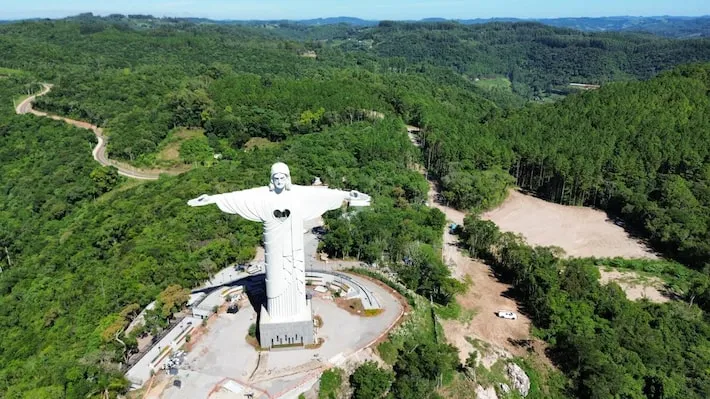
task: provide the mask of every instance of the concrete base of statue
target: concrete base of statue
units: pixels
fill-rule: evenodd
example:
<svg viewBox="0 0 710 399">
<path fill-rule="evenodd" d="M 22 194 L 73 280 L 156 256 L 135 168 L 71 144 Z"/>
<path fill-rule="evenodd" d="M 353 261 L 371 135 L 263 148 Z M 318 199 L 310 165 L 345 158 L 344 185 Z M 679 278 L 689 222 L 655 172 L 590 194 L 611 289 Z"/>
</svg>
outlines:
<svg viewBox="0 0 710 399">
<path fill-rule="evenodd" d="M 259 320 L 259 343 L 262 348 L 275 349 L 298 349 L 316 342 L 315 329 L 311 309 L 311 301 L 308 299 L 306 308 L 301 314 L 276 320 L 272 319 L 265 307 L 261 308 Z"/>
</svg>

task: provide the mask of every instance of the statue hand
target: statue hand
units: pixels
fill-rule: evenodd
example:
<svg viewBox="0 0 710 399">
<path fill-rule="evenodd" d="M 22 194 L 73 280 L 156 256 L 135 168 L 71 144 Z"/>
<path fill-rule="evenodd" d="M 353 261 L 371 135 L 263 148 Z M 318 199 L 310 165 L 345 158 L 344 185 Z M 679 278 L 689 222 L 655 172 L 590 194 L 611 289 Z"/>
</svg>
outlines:
<svg viewBox="0 0 710 399">
<path fill-rule="evenodd" d="M 211 196 L 207 195 L 208 194 L 204 194 L 196 198 L 192 199 L 187 202 L 188 205 L 194 207 L 207 205 L 215 203 Z"/>
<path fill-rule="evenodd" d="M 369 195 L 359 192 L 355 190 L 349 191 L 349 196 L 348 198 L 350 206 L 370 206 L 371 198 Z"/>
</svg>

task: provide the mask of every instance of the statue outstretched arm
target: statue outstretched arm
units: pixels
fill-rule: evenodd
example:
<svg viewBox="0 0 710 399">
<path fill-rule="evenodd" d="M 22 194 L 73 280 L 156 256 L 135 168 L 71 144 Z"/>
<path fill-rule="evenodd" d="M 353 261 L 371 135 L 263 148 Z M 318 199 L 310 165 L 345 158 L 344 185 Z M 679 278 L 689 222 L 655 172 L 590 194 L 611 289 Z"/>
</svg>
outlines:
<svg viewBox="0 0 710 399">
<path fill-rule="evenodd" d="M 348 192 L 345 199 L 348 201 L 350 206 L 361 207 L 370 206 L 371 201 L 371 197 L 369 195 L 359 192 L 355 190 L 351 190 L 353 191 Z"/>
<path fill-rule="evenodd" d="M 190 206 L 195 207 L 213 204 L 215 203 L 214 197 L 213 199 L 211 195 L 203 194 L 198 197 L 190 200 L 186 203 Z"/>
<path fill-rule="evenodd" d="M 207 205 L 216 204 L 221 211 L 230 214 L 236 214 L 248 220 L 263 222 L 268 212 L 263 206 L 265 196 L 269 193 L 267 187 L 245 190 L 222 194 L 208 195 L 204 194 L 194 199 L 190 200 L 187 204 L 194 207 Z"/>
</svg>

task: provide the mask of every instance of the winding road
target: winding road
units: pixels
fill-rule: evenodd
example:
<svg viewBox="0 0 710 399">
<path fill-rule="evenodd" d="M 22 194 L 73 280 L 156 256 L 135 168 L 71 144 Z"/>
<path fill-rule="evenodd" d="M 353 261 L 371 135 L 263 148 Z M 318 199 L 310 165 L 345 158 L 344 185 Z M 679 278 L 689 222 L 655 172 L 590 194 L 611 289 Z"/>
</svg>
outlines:
<svg viewBox="0 0 710 399">
<path fill-rule="evenodd" d="M 95 125 L 89 123 L 55 115 L 33 109 L 32 104 L 36 97 L 47 94 L 53 86 L 52 84 L 42 83 L 43 90 L 36 94 L 32 95 L 21 102 L 16 106 L 15 110 L 17 114 L 26 114 L 30 113 L 37 116 L 46 117 L 64 122 L 80 128 L 92 130 L 96 136 L 98 142 L 92 151 L 93 158 L 103 166 L 112 166 L 117 168 L 119 174 L 130 178 L 145 180 L 157 180 L 161 174 L 176 175 L 184 172 L 187 170 L 142 169 L 136 168 L 128 164 L 109 159 L 106 152 L 106 144 L 108 139 L 103 133 L 103 129 Z"/>
</svg>

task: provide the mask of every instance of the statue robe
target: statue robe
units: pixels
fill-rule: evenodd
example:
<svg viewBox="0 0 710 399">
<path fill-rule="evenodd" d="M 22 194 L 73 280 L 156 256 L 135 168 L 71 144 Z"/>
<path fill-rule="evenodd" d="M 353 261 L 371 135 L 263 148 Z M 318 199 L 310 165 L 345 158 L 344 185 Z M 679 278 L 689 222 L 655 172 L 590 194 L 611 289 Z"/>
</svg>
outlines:
<svg viewBox="0 0 710 399">
<path fill-rule="evenodd" d="M 211 196 L 222 212 L 238 215 L 248 220 L 263 223 L 266 267 L 266 277 L 267 311 L 272 321 L 292 321 L 311 317 L 310 310 L 307 306 L 305 284 L 305 264 L 303 234 L 304 222 L 320 216 L 327 211 L 339 208 L 347 197 L 348 193 L 344 191 L 318 187 L 292 185 L 290 190 L 284 190 L 279 194 L 266 187 L 262 187 Z"/>
</svg>

